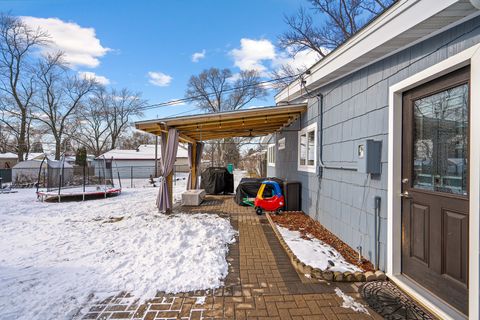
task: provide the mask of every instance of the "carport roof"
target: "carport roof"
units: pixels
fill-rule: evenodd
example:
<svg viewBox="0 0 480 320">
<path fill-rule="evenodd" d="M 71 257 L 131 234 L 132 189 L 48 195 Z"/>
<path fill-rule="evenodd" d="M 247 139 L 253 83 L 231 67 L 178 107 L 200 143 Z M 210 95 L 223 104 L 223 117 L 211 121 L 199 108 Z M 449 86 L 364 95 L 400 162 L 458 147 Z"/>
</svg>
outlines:
<svg viewBox="0 0 480 320">
<path fill-rule="evenodd" d="M 135 127 L 140 130 L 157 135 L 163 132 L 167 132 L 169 128 L 175 128 L 180 132 L 180 141 L 192 143 L 196 141 L 203 141 L 233 137 L 251 137 L 268 135 L 277 131 L 287 126 L 297 119 L 307 108 L 307 103 L 291 105 L 266 107 L 250 109 L 193 115 L 141 121 L 135 123 Z"/>
</svg>

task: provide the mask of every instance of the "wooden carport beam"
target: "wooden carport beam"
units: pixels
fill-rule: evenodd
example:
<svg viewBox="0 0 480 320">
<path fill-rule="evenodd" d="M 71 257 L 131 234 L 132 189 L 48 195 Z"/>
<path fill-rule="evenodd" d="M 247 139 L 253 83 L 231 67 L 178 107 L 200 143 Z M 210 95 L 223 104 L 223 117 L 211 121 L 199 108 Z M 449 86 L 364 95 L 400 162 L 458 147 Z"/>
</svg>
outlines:
<svg viewBox="0 0 480 320">
<path fill-rule="evenodd" d="M 168 128 L 162 128 L 161 124 L 159 122 L 156 127 L 151 127 L 153 126 L 147 127 L 147 128 L 141 125 L 136 125 L 136 129 L 142 130 L 155 135 L 159 135 L 161 133 L 168 133 Z M 180 141 L 193 144 L 196 143 L 196 140 L 184 134 L 179 131 L 179 139 Z"/>
<path fill-rule="evenodd" d="M 244 137 L 255 137 L 268 135 L 268 134 L 272 132 L 258 132 L 252 131 L 251 133 L 247 132 L 238 133 L 222 134 L 217 134 L 213 133 L 210 135 L 206 136 L 202 136 L 201 141 L 205 141 L 221 139 L 225 138 Z"/>
<path fill-rule="evenodd" d="M 150 133 L 157 134 L 165 131 L 167 126 L 178 130 L 180 137 L 180 141 L 193 144 L 197 141 L 211 140 L 224 138 L 237 137 L 261 136 L 276 132 L 287 126 L 297 119 L 301 114 L 307 110 L 307 103 L 302 103 L 294 105 L 265 107 L 251 110 L 242 110 L 230 111 L 213 114 L 202 114 L 145 121 L 136 123 L 136 128 Z"/>
<path fill-rule="evenodd" d="M 227 126 L 234 125 L 240 125 L 247 126 L 248 124 L 261 123 L 267 123 L 273 120 L 279 121 L 283 123 L 285 120 L 289 120 L 291 118 L 298 117 L 300 113 L 287 113 L 289 114 L 269 115 L 265 115 L 253 117 L 252 116 L 233 119 L 208 120 L 201 121 L 195 122 L 191 122 L 184 124 L 178 124 L 174 126 L 180 130 L 184 130 L 192 128 L 194 129 L 198 129 L 210 127 L 218 127 L 219 124 Z"/>
<path fill-rule="evenodd" d="M 187 134 L 199 132 L 207 132 L 210 130 L 215 131 L 225 129 L 254 129 L 262 127 L 282 126 L 285 122 L 289 121 L 289 118 L 284 118 L 283 121 L 270 121 L 266 123 L 263 121 L 259 121 L 251 122 L 247 124 L 238 123 L 234 124 L 221 124 L 204 126 L 192 127 L 177 127 L 180 131 Z"/>
<path fill-rule="evenodd" d="M 200 135 L 206 135 L 214 133 L 219 133 L 217 134 L 225 133 L 229 133 L 249 131 L 258 131 L 273 130 L 282 127 L 283 123 L 274 123 L 270 124 L 258 124 L 254 127 L 238 127 L 224 126 L 213 129 L 198 130 L 182 131 L 189 136 L 195 139 Z"/>
</svg>

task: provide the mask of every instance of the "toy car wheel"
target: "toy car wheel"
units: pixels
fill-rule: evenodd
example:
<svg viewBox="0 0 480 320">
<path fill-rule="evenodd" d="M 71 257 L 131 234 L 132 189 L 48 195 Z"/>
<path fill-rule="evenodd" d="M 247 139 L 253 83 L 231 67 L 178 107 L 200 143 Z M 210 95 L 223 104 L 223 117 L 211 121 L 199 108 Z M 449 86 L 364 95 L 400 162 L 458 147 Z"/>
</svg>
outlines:
<svg viewBox="0 0 480 320">
<path fill-rule="evenodd" d="M 263 214 L 263 210 L 260 208 L 256 208 L 256 214 L 258 215 L 262 215 Z"/>
<path fill-rule="evenodd" d="M 279 215 L 283 214 L 284 211 L 281 209 L 280 209 L 276 211 L 276 214 Z"/>
</svg>

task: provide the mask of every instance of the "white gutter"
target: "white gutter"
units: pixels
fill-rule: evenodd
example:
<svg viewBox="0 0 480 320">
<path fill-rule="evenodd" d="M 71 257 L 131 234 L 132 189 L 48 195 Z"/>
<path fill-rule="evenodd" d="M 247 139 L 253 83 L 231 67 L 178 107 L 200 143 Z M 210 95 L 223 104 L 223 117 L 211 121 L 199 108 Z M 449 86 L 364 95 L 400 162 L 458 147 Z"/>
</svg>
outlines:
<svg viewBox="0 0 480 320">
<path fill-rule="evenodd" d="M 382 58 L 407 45 L 413 45 L 417 41 L 433 35 L 444 27 L 449 26 L 456 21 L 449 21 L 447 16 L 440 20 L 438 27 L 434 29 L 425 29 L 425 26 L 419 28 L 418 32 L 408 33 L 429 19 L 453 6 L 458 6 L 454 10 L 463 9 L 468 13 L 474 13 L 473 8 L 464 8 L 465 4 L 469 5 L 469 2 L 460 2 L 456 0 L 400 0 L 389 9 L 342 45 L 310 68 L 310 75 L 303 76 L 308 90 L 314 90 L 319 87 L 366 66 L 372 63 L 377 59 Z M 306 93 L 297 79 L 275 96 L 276 103 L 295 101 Z M 480 0 L 470 0 L 473 4 Z M 404 34 L 408 35 L 402 38 Z"/>
</svg>

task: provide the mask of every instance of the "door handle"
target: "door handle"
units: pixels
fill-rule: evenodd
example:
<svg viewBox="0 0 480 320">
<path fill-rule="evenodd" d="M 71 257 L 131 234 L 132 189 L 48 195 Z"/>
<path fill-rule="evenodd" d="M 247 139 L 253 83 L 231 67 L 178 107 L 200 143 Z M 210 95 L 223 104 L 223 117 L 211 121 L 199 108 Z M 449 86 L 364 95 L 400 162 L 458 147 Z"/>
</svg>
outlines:
<svg viewBox="0 0 480 320">
<path fill-rule="evenodd" d="M 404 191 L 404 192 L 400 194 L 400 196 L 407 199 L 411 198 L 411 196 L 408 191 Z"/>
</svg>

